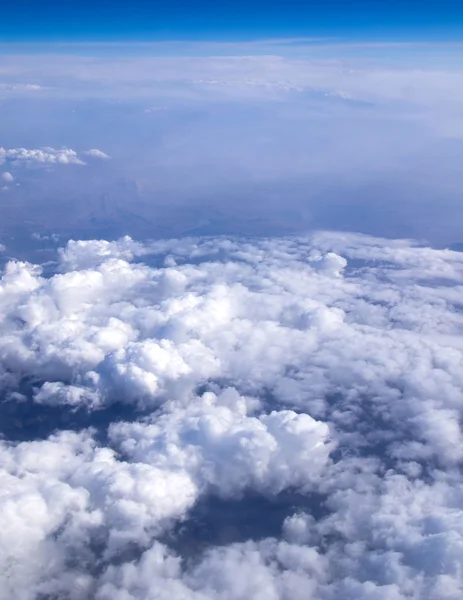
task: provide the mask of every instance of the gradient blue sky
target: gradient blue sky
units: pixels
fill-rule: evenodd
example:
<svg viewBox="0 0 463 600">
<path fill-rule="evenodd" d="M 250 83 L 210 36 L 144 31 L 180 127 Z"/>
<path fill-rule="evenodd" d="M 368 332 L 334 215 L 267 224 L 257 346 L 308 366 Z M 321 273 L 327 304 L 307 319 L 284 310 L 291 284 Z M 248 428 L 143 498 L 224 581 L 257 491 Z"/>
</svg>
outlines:
<svg viewBox="0 0 463 600">
<path fill-rule="evenodd" d="M 331 37 L 346 39 L 419 40 L 457 40 L 463 37 L 463 3 L 458 0 L 321 0 L 265 2 L 261 0 L 197 0 L 193 2 L 187 0 L 151 1 L 102 0 L 97 2 L 89 0 L 77 2 L 19 0 L 3 4 L 0 25 L 0 41 L 20 42 L 49 41 L 113 41 L 198 40 L 246 40 L 264 37 L 298 36 Z"/>
</svg>

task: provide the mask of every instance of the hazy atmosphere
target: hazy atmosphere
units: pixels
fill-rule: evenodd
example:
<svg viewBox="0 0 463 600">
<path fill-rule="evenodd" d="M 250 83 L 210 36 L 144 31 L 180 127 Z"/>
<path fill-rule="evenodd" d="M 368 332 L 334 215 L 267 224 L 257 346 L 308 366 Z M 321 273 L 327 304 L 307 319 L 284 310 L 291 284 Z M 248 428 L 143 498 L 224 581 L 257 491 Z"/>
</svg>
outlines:
<svg viewBox="0 0 463 600">
<path fill-rule="evenodd" d="M 2 192 L 0 196 L 2 211 L 1 232 L 5 240 L 20 235 L 51 235 L 86 238 L 131 235 L 137 238 L 168 237 L 189 234 L 284 234 L 319 229 L 351 230 L 390 237 L 414 237 L 441 246 L 461 242 L 460 222 L 463 181 L 463 79 L 461 47 L 455 44 L 431 46 L 331 45 L 290 40 L 257 44 L 161 44 L 68 46 L 66 54 L 47 54 L 4 55 L 0 69 Z M 194 56 L 161 56 L 189 50 Z M 223 56 L 201 56 L 205 51 Z"/>
<path fill-rule="evenodd" d="M 451 2 L 325 2 L 220 5 L 146 2 L 67 5 L 24 1 L 6 8 L 0 38 L 0 600 L 460 600 L 463 596 L 463 10 Z"/>
</svg>

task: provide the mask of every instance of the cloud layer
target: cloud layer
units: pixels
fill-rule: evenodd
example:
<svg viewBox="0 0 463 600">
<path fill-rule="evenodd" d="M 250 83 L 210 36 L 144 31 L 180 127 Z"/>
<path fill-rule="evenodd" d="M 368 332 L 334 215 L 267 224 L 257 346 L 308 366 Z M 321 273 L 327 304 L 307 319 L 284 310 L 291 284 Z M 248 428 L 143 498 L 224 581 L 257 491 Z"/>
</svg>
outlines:
<svg viewBox="0 0 463 600">
<path fill-rule="evenodd" d="M 116 241 L 71 241 L 60 251 L 54 272 L 22 261 L 6 265 L 0 287 L 0 340 L 2 409 L 14 417 L 4 426 L 1 447 L 0 598 L 132 599 L 270 599 L 435 600 L 460 598 L 463 590 L 463 479 L 461 475 L 463 362 L 461 295 L 463 279 L 463 254 L 421 247 L 407 240 L 394 241 L 346 234 L 323 233 L 303 238 L 234 239 L 218 238 L 168 240 L 142 244 L 127 237 Z M 194 514 L 202 504 L 215 501 L 232 508 L 231 529 L 223 543 L 208 537 L 199 547 Z M 276 531 L 243 534 L 238 523 L 251 498 L 282 506 Z M 225 513 L 215 523 L 212 510 L 206 512 L 207 531 L 222 527 Z M 273 518 L 263 510 L 261 527 Z"/>
<path fill-rule="evenodd" d="M 127 233 L 136 239 L 190 235 L 285 234 L 324 229 L 354 230 L 374 235 L 425 239 L 438 246 L 461 242 L 460 221 L 463 145 L 463 84 L 459 43 L 371 44 L 340 44 L 332 40 L 295 39 L 232 43 L 86 44 L 71 46 L 41 44 L 9 50 L 0 72 L 1 136 L 6 170 L 16 178 L 15 184 L 2 186 L 4 208 L 0 234 L 14 239 L 18 226 L 29 235 L 59 233 L 63 238 L 116 238 Z M 64 205 L 68 219 L 59 218 Z"/>
</svg>

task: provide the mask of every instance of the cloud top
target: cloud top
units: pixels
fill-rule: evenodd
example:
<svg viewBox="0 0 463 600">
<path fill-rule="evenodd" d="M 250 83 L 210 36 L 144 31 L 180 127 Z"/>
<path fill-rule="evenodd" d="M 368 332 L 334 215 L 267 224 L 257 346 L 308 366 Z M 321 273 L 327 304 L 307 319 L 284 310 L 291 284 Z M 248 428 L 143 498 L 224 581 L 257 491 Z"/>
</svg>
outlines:
<svg viewBox="0 0 463 600">
<path fill-rule="evenodd" d="M 110 157 L 109 155 L 100 150 L 96 149 L 89 149 L 91 150 L 84 151 L 84 154 L 93 158 L 100 159 L 109 159 Z"/>
<path fill-rule="evenodd" d="M 1 175 L 2 180 L 7 183 L 10 183 L 14 181 L 14 177 L 11 173 L 6 171 L 7 172 L 3 172 Z"/>
<path fill-rule="evenodd" d="M 85 165 L 85 162 L 79 157 L 77 152 L 69 148 L 56 149 L 48 146 L 36 149 L 18 148 L 4 148 L 0 147 L 0 164 L 11 164 L 14 168 L 22 165 L 31 166 L 64 165 Z M 110 157 L 98 149 L 92 149 L 94 150 L 84 151 L 83 154 L 96 158 L 108 159 Z"/>
<path fill-rule="evenodd" d="M 68 597 L 78 599 L 287 599 L 300 598 L 382 600 L 459 598 L 463 587 L 461 564 L 463 541 L 461 396 L 463 392 L 460 293 L 463 282 L 463 254 L 423 247 L 406 240 L 388 240 L 348 234 L 320 233 L 310 237 L 254 239 L 214 238 L 173 239 L 141 244 L 127 237 L 114 241 L 71 241 L 59 253 L 59 264 L 51 274 L 40 266 L 11 260 L 5 267 L 0 287 L 0 344 L 3 423 L 0 447 L 1 479 L 0 598 Z M 259 517 L 242 523 L 253 502 L 262 502 Z M 208 537 L 196 528 L 203 518 Z M 214 503 L 221 503 L 220 517 L 214 517 Z"/>
</svg>

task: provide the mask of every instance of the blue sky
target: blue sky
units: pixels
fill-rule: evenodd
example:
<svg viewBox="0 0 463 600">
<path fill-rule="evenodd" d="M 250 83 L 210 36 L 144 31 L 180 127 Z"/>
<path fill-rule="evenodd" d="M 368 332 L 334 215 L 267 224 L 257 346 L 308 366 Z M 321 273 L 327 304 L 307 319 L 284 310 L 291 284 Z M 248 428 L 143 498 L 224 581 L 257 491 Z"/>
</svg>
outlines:
<svg viewBox="0 0 463 600">
<path fill-rule="evenodd" d="M 300 36 L 331 37 L 346 39 L 420 40 L 459 40 L 463 32 L 463 4 L 455 0 L 352 0 L 348 2 L 343 0 L 293 0 L 273 2 L 239 0 L 201 1 L 176 0 L 167 2 L 140 0 L 129 2 L 122 0 L 82 1 L 74 3 L 51 0 L 43 1 L 21 0 L 17 2 L 4 3 L 0 25 L 0 40 L 13 42 L 56 41 L 78 41 L 205 40 L 246 40 L 265 37 Z"/>
</svg>

